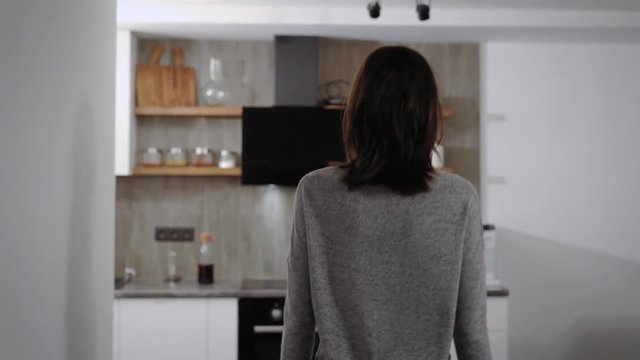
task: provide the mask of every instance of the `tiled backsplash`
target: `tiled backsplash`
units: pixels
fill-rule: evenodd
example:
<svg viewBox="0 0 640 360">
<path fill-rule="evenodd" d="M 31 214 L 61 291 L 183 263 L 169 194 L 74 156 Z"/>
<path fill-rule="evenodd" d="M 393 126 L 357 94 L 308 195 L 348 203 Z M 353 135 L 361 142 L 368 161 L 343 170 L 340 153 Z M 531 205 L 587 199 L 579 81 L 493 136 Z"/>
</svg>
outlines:
<svg viewBox="0 0 640 360">
<path fill-rule="evenodd" d="M 294 188 L 274 186 L 241 186 L 239 178 L 139 177 L 119 177 L 117 181 L 116 236 L 116 276 L 122 276 L 125 264 L 133 266 L 139 278 L 150 280 L 163 279 L 168 247 L 173 246 L 180 251 L 184 279 L 195 279 L 198 243 L 178 244 L 156 243 L 153 238 L 155 226 L 194 226 L 197 232 L 208 231 L 213 232 L 217 279 L 231 279 L 286 276 L 286 261 L 291 228 Z M 423 44 L 412 46 L 425 55 L 435 71 L 445 104 L 454 110 L 455 117 L 445 120 L 445 163 L 477 185 L 479 180 L 479 49 L 477 44 Z M 166 41 L 167 46 L 180 45 L 185 49 L 185 66 L 195 66 L 199 85 L 208 79 L 208 61 L 211 56 L 221 57 L 228 62 L 238 58 L 244 60 L 250 86 L 254 89 L 253 105 L 268 106 L 273 105 L 274 87 L 273 42 L 190 41 Z M 175 146 L 190 148 L 198 146 L 241 151 L 241 121 L 234 119 L 172 118 L 150 118 L 138 118 L 137 140 L 139 148 L 153 146 L 164 148 Z M 322 40 L 321 45 L 320 80 L 350 77 L 363 57 L 377 45 L 373 43 L 357 43 L 339 40 Z M 139 42 L 139 59 L 145 62 L 155 41 L 143 40 Z M 328 60 L 336 63 L 324 68 Z M 332 69 L 342 69 L 334 73 Z"/>
<path fill-rule="evenodd" d="M 270 186 L 241 186 L 239 178 L 119 178 L 117 184 L 117 257 L 116 272 L 121 273 L 127 260 L 136 269 L 138 277 L 146 279 L 162 279 L 169 244 L 154 242 L 154 226 L 182 226 L 195 227 L 196 231 L 211 231 L 214 236 L 214 254 L 217 278 L 233 279 L 263 277 L 286 277 L 286 260 L 291 224 L 295 188 Z M 195 279 L 197 272 L 197 242 L 172 245 L 180 251 L 185 278 Z"/>
</svg>

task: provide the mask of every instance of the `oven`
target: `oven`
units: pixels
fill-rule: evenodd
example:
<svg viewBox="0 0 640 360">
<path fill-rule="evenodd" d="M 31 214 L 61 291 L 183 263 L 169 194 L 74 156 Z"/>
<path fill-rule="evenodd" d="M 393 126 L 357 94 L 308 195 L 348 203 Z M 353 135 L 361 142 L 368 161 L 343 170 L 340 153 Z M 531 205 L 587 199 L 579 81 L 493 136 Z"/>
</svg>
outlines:
<svg viewBox="0 0 640 360">
<path fill-rule="evenodd" d="M 238 308 L 239 315 L 238 324 L 239 328 L 238 339 L 238 360 L 279 360 L 283 328 L 283 323 L 284 297 L 252 297 L 250 298 L 240 298 Z"/>
</svg>

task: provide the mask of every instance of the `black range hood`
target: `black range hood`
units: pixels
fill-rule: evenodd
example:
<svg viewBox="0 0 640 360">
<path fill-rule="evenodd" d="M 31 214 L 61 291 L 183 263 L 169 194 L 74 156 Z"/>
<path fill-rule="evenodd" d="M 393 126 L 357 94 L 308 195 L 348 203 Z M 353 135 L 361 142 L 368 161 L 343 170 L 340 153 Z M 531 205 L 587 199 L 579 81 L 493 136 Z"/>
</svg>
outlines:
<svg viewBox="0 0 640 360">
<path fill-rule="evenodd" d="M 275 104 L 279 106 L 316 106 L 317 102 L 316 93 L 318 85 L 318 38 L 314 37 L 305 37 L 277 36 L 275 39 Z"/>
<path fill-rule="evenodd" d="M 344 160 L 344 151 L 341 133 L 341 111 L 325 109 L 318 107 L 301 107 L 278 106 L 269 108 L 243 108 L 243 147 L 242 184 L 260 184 L 297 185 L 302 176 L 311 171 L 327 166 L 333 162 Z"/>
<path fill-rule="evenodd" d="M 313 170 L 327 166 L 333 162 L 344 160 L 341 119 L 342 111 L 325 109 L 317 106 L 316 99 L 318 56 L 318 39 L 311 37 L 276 37 L 276 67 L 275 84 L 276 106 L 263 108 L 257 107 L 247 107 L 243 109 L 242 140 L 242 184 L 260 184 L 297 185 L 301 177 Z"/>
</svg>

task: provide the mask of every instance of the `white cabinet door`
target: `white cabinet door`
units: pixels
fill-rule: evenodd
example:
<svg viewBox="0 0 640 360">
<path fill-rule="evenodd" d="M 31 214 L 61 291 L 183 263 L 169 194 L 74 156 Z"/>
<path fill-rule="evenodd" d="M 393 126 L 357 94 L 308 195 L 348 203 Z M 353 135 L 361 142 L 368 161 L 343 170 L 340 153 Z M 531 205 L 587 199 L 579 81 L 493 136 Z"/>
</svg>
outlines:
<svg viewBox="0 0 640 360">
<path fill-rule="evenodd" d="M 508 337 L 508 297 L 489 297 L 487 301 L 487 316 L 489 335 L 489 339 L 491 347 L 493 360 L 508 360 L 508 345 L 507 341 Z"/>
<path fill-rule="evenodd" d="M 209 333 L 208 338 L 209 360 L 237 360 L 238 356 L 238 302 L 237 298 L 213 298 L 208 301 L 208 321 Z"/>
<path fill-rule="evenodd" d="M 507 341 L 507 331 L 489 331 L 489 338 L 493 360 L 508 360 L 507 350 L 508 346 Z"/>
<path fill-rule="evenodd" d="M 118 335 L 120 339 L 117 346 L 120 360 L 173 360 L 178 359 L 201 360 L 207 360 L 207 314 L 208 300 L 204 299 L 120 299 L 118 305 L 120 314 Z"/>
<path fill-rule="evenodd" d="M 507 331 L 508 317 L 508 297 L 489 297 L 487 300 L 487 317 L 488 327 L 489 331 Z"/>
</svg>

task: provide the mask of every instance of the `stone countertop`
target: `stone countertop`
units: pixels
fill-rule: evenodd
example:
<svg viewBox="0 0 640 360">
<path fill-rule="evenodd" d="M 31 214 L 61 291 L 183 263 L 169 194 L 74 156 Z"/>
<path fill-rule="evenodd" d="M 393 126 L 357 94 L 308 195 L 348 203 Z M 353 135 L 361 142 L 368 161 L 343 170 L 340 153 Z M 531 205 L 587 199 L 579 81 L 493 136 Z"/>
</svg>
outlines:
<svg viewBox="0 0 640 360">
<path fill-rule="evenodd" d="M 217 282 L 212 285 L 200 285 L 194 281 L 183 281 L 174 284 L 162 282 L 135 281 L 115 290 L 115 298 L 201 298 L 224 297 L 284 297 L 286 292 L 286 285 L 275 284 L 267 284 L 261 287 L 249 287 L 243 286 L 243 281 L 222 280 Z"/>
<path fill-rule="evenodd" d="M 286 282 L 283 280 L 253 280 L 241 281 L 223 280 L 211 285 L 200 285 L 192 281 L 184 281 L 174 284 L 170 284 L 162 282 L 156 282 L 140 281 L 127 284 L 115 290 L 115 298 L 202 298 L 225 297 L 284 297 L 286 293 Z M 487 296 L 492 297 L 505 297 L 509 296 L 509 289 L 503 286 L 487 286 Z"/>
</svg>

